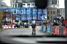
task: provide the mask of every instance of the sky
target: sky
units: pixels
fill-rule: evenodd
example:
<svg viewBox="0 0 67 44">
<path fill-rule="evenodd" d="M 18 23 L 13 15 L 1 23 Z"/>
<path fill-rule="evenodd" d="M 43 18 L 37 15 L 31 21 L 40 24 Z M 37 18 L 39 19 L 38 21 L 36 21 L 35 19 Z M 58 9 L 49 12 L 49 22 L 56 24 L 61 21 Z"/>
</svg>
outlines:
<svg viewBox="0 0 67 44">
<path fill-rule="evenodd" d="M 65 0 L 59 0 L 59 8 L 65 8 Z"/>
<path fill-rule="evenodd" d="M 7 6 L 11 6 L 10 1 L 11 0 L 4 0 L 1 2 L 5 2 Z"/>
</svg>

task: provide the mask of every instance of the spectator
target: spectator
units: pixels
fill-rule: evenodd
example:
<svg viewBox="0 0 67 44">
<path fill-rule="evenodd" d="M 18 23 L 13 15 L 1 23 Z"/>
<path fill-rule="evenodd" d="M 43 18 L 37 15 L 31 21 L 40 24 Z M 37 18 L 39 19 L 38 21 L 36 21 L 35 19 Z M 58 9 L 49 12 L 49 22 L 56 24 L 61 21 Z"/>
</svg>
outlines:
<svg viewBox="0 0 67 44">
<path fill-rule="evenodd" d="M 36 23 L 34 19 L 32 22 L 32 26 L 31 24 L 32 28 L 32 35 L 35 35 L 36 33 L 36 29 L 35 31 L 36 25 Z"/>
</svg>

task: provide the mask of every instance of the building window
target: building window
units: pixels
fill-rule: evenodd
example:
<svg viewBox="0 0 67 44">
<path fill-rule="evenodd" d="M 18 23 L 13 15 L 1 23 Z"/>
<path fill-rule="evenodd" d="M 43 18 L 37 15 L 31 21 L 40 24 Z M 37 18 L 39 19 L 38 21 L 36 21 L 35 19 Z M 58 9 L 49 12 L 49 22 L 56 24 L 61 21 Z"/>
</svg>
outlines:
<svg viewBox="0 0 67 44">
<path fill-rule="evenodd" d="M 29 2 L 27 5 L 30 6 Z"/>
<path fill-rule="evenodd" d="M 53 14 L 55 14 L 55 11 L 53 11 Z"/>
<path fill-rule="evenodd" d="M 17 2 L 15 5 L 15 9 L 17 6 Z"/>
<path fill-rule="evenodd" d="M 51 11 L 51 14 L 53 14 L 53 11 Z"/>
<path fill-rule="evenodd" d="M 18 3 L 18 7 L 22 7 L 22 3 Z"/>
<path fill-rule="evenodd" d="M 36 4 L 31 4 L 34 6 Z"/>
<path fill-rule="evenodd" d="M 57 0 L 52 0 L 52 4 L 57 4 Z"/>
<path fill-rule="evenodd" d="M 25 3 L 22 4 L 25 5 Z"/>
<path fill-rule="evenodd" d="M 60 9 L 57 9 L 57 13 L 60 13 Z"/>
<path fill-rule="evenodd" d="M 48 14 L 51 14 L 49 12 L 48 10 Z"/>
<path fill-rule="evenodd" d="M 22 2 L 26 2 L 27 3 L 36 1 L 34 0 L 22 0 Z"/>
<path fill-rule="evenodd" d="M 22 0 L 17 0 L 17 2 L 22 2 Z"/>
<path fill-rule="evenodd" d="M 52 0 L 48 0 L 48 4 L 51 4 L 52 2 Z"/>
</svg>

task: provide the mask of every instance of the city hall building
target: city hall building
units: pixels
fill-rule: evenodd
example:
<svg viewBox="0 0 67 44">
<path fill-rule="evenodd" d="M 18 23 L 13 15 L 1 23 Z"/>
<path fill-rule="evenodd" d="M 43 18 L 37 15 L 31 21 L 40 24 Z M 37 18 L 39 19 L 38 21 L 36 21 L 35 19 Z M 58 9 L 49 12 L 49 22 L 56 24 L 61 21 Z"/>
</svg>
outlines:
<svg viewBox="0 0 67 44">
<path fill-rule="evenodd" d="M 23 26 L 24 24 L 28 24 L 28 26 L 32 24 L 30 23 L 34 20 L 35 20 L 37 25 L 40 25 L 41 23 L 46 21 L 47 19 L 47 8 L 45 9 L 38 9 L 35 5 L 35 0 L 10 0 L 10 2 L 11 6 L 4 9 L 3 11 L 5 12 L 9 12 L 11 17 L 12 17 L 11 21 L 9 22 L 13 22 L 10 24 L 14 24 L 15 22 L 15 24 Z M 14 20 L 13 18 L 14 16 Z M 6 18 L 7 18 L 7 17 L 6 16 Z"/>
<path fill-rule="evenodd" d="M 31 22 L 34 20 L 35 20 L 37 25 L 42 24 L 43 22 L 46 22 L 46 21 L 49 16 L 49 18 L 51 20 L 53 16 L 55 16 L 55 15 L 60 15 L 63 16 L 65 18 L 65 6 L 64 6 L 64 2 L 66 2 L 64 0 L 48 0 L 48 5 L 47 8 L 44 9 L 39 9 L 36 7 L 36 5 L 35 5 L 35 0 L 10 0 L 8 1 L 8 4 L 6 4 L 7 3 L 6 1 L 2 1 L 5 2 L 5 4 L 10 6 L 6 6 L 3 4 L 1 5 L 0 10 L 7 13 L 6 14 L 8 14 L 9 13 L 9 15 L 6 15 L 6 18 L 5 19 L 9 19 L 10 20 L 10 24 L 12 25 L 12 24 L 17 24 L 17 25 L 20 25 L 23 26 L 25 24 L 31 25 Z M 63 4 L 61 4 L 61 1 Z M 2 5 L 4 5 L 4 6 L 2 7 Z M 10 15 L 11 17 L 9 17 Z M 8 17 L 9 17 L 9 18 Z M 10 18 L 10 19 L 9 19 Z M 10 19 L 11 19 L 11 20 Z M 7 20 L 6 20 L 7 21 Z"/>
</svg>

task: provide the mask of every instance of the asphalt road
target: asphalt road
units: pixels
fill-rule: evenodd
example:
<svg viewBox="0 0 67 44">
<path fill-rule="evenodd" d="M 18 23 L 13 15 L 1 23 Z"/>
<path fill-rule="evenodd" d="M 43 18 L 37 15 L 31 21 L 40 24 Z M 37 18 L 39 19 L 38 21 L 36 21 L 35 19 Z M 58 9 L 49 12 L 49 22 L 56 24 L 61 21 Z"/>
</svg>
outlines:
<svg viewBox="0 0 67 44">
<path fill-rule="evenodd" d="M 3 43 L 8 43 L 17 44 L 30 43 L 38 43 L 51 42 L 60 41 L 58 42 L 65 41 L 66 43 L 67 38 L 61 37 L 46 37 L 47 34 L 45 33 L 39 32 L 37 29 L 36 35 L 40 35 L 38 36 L 34 36 L 33 38 L 32 33 L 32 29 L 26 30 L 28 29 L 11 29 L 9 30 L 5 30 L 1 32 L 0 33 L 0 41 Z M 42 36 L 43 35 L 45 36 Z"/>
</svg>

